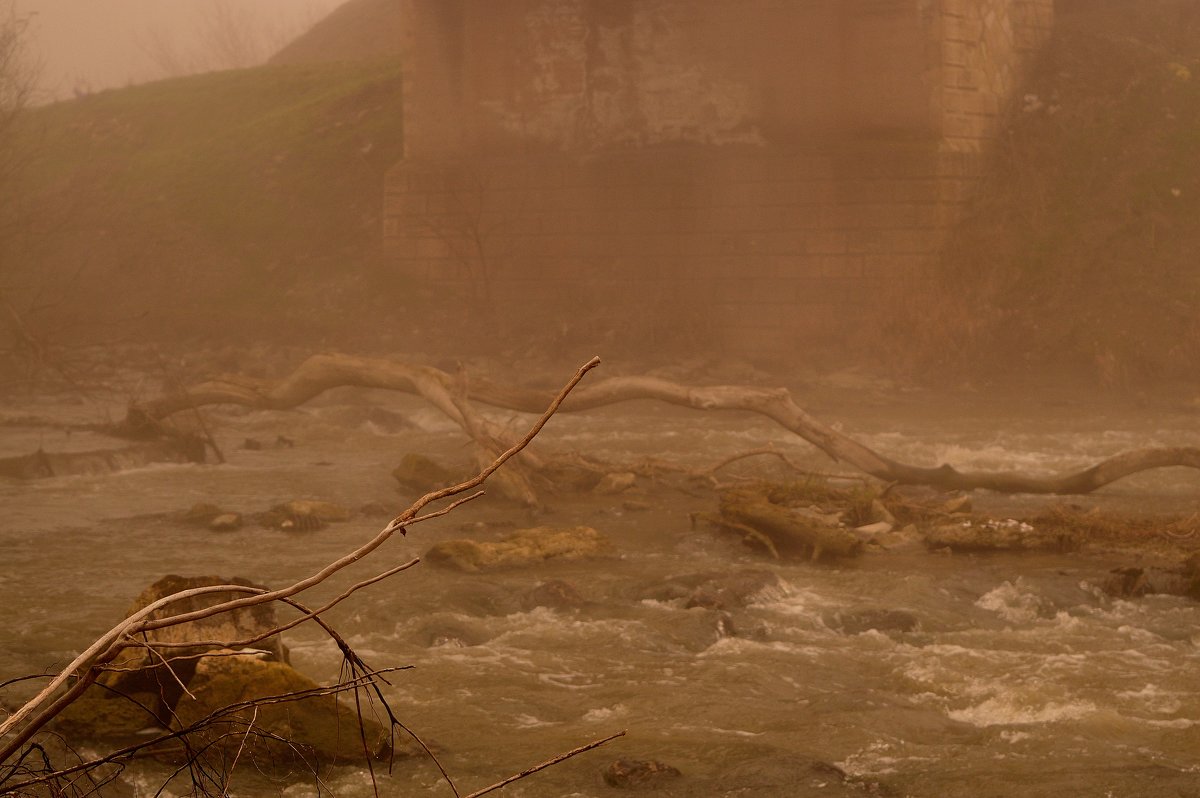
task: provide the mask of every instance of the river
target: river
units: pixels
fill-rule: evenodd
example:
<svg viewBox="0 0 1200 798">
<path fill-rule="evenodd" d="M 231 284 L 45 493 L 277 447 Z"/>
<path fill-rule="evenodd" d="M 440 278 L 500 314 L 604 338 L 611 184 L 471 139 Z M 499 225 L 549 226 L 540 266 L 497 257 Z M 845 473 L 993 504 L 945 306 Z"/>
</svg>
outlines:
<svg viewBox="0 0 1200 798">
<path fill-rule="evenodd" d="M 412 530 L 307 599 L 313 605 L 351 583 L 458 536 L 493 538 L 516 526 L 589 524 L 615 543 L 616 557 L 495 573 L 465 574 L 424 564 L 362 592 L 328 616 L 369 664 L 416 666 L 393 676 L 386 695 L 405 723 L 440 746 L 442 760 L 464 794 L 575 746 L 623 729 L 628 736 L 506 788 L 508 796 L 601 796 L 621 794 L 601 780 L 601 770 L 616 758 L 660 760 L 682 771 L 663 795 L 1178 796 L 1200 791 L 1200 606 L 1174 596 L 1115 601 L 1097 588 L 1110 568 L 1135 562 L 1135 555 L 1088 550 L 1068 555 L 944 555 L 915 551 L 877 552 L 838 566 L 774 562 L 689 520 L 689 514 L 714 509 L 714 497 L 640 485 L 624 496 L 552 497 L 538 514 L 485 498 Z M 165 574 L 241 576 L 276 587 L 305 576 L 370 537 L 387 519 L 363 517 L 308 533 L 246 527 L 226 534 L 185 526 L 170 515 L 201 501 L 250 513 L 293 498 L 320 498 L 353 507 L 379 501 L 398 511 L 414 497 L 398 493 L 389 472 L 407 451 L 465 462 L 469 451 L 458 429 L 412 397 L 340 388 L 293 412 L 216 409 L 208 416 L 230 461 L 224 465 L 160 465 L 132 471 L 0 484 L 0 641 L 0 680 L 61 666 L 118 619 L 142 588 Z M 1139 445 L 1200 445 L 1196 413 L 1159 396 L 1119 405 L 1090 399 L 874 392 L 818 388 L 796 392 L 806 409 L 896 459 L 970 467 L 1067 468 Z M 699 466 L 769 442 L 820 471 L 836 468 L 810 447 L 760 418 L 635 404 L 552 419 L 536 445 L 625 461 L 651 455 Z M 9 396 L 0 407 L 4 455 L 101 447 L 104 439 L 19 421 L 25 415 L 78 423 L 122 411 L 62 395 Z M 1197 511 L 1197 476 L 1179 469 L 1128 478 L 1078 503 L 1142 513 Z M 660 596 L 662 585 L 684 574 L 768 569 L 779 581 L 729 616 Z M 321 682 L 336 679 L 341 654 L 320 632 L 302 627 L 285 635 L 294 666 Z M 404 761 L 379 779 L 381 795 L 452 795 L 432 766 Z M 589 603 L 575 610 L 523 609 L 518 597 L 550 578 L 568 581 Z M 326 781 L 339 796 L 372 795 L 365 772 L 347 767 Z M 871 610 L 901 610 L 917 624 L 872 631 L 855 621 Z M 1046 501 L 979 495 L 975 504 L 1014 515 Z M 235 795 L 313 795 L 311 782 L 283 788 L 247 781 Z M 141 793 L 151 794 L 161 772 L 146 766 L 128 774 Z M 269 442 L 281 434 L 295 442 L 294 448 L 241 449 L 246 437 Z"/>
</svg>

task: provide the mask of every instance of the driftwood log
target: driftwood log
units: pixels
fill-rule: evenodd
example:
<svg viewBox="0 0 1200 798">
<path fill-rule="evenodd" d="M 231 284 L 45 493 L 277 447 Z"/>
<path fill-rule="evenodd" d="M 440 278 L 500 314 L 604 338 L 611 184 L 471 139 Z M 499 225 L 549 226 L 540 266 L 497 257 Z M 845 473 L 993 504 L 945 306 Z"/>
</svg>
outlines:
<svg viewBox="0 0 1200 798">
<path fill-rule="evenodd" d="M 854 557 L 862 552 L 863 545 L 860 539 L 844 527 L 815 518 L 811 514 L 770 501 L 767 491 L 752 486 L 727 491 L 722 494 L 718 524 L 734 523 L 736 531 L 750 533 L 750 542 L 760 542 L 777 557 L 784 558 L 804 557 L 814 561 Z"/>
<path fill-rule="evenodd" d="M 1143 448 L 1125 452 L 1077 471 L 1041 476 L 1015 471 L 960 471 L 948 464 L 930 468 L 899 462 L 879 453 L 818 420 L 799 407 L 787 389 L 744 386 L 690 386 L 652 377 L 617 377 L 598 381 L 571 394 L 561 411 L 576 412 L 634 400 L 655 400 L 691 409 L 750 412 L 767 417 L 839 461 L 884 482 L 930 486 L 945 490 L 986 489 L 1003 493 L 1084 494 L 1135 473 L 1158 468 L 1178 466 L 1200 469 L 1200 447 Z M 299 405 L 332 388 L 348 386 L 388 389 L 422 396 L 467 431 L 486 452 L 502 450 L 506 431 L 469 409 L 472 402 L 524 413 L 538 412 L 551 397 L 545 392 L 523 389 L 414 364 L 339 354 L 311 356 L 284 379 L 272 382 L 232 376 L 215 379 L 132 408 L 124 424 L 132 429 L 143 427 L 147 419 L 157 422 L 183 410 L 214 404 L 235 404 L 261 409 L 288 409 Z"/>
</svg>

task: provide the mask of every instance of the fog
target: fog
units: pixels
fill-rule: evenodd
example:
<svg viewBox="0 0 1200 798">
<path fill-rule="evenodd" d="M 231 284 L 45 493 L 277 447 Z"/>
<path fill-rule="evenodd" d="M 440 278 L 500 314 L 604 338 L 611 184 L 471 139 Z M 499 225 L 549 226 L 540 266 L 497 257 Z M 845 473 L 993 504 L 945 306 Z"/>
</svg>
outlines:
<svg viewBox="0 0 1200 798">
<path fill-rule="evenodd" d="M 16 0 L 13 5 L 19 14 L 35 14 L 30 33 L 30 48 L 33 59 L 42 65 L 38 91 L 43 99 L 65 99 L 79 92 L 95 91 L 169 77 L 176 72 L 191 72 L 223 67 L 221 59 L 231 55 L 214 42 L 212 26 L 228 22 L 242 29 L 245 39 L 242 54 L 266 57 L 345 0 L 103 0 Z"/>
<path fill-rule="evenodd" d="M 16 0 L 0 31 L 0 795 L 463 796 L 525 771 L 507 795 L 602 798 L 630 788 L 678 798 L 900 795 L 945 798 L 1192 794 L 1200 761 L 1200 424 L 1200 5 L 1190 0 Z"/>
</svg>

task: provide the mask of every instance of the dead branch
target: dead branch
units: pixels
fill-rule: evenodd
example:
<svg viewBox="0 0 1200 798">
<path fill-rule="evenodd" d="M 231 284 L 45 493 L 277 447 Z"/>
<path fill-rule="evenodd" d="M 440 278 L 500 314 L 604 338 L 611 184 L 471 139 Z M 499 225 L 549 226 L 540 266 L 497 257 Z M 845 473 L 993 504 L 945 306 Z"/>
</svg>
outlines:
<svg viewBox="0 0 1200 798">
<path fill-rule="evenodd" d="M 607 737 L 600 739 L 559 755 L 485 788 L 470 794 L 464 798 L 476 798 L 501 788 L 551 766 L 555 765 L 579 754 L 593 749 L 625 735 L 628 732 L 624 730 Z"/>
<path fill-rule="evenodd" d="M 562 411 L 581 411 L 628 401 L 650 399 L 692 409 L 750 412 L 769 418 L 837 460 L 884 482 L 926 485 L 946 490 L 986 489 L 1003 493 L 1084 494 L 1140 471 L 1177 466 L 1200 469 L 1200 447 L 1145 448 L 1122 453 L 1081 470 L 1041 477 L 1016 471 L 960 471 L 948 464 L 930 468 L 892 460 L 812 417 L 798 406 L 788 390 L 740 386 L 688 386 L 652 377 L 619 377 L 601 380 L 572 394 Z M 465 429 L 483 420 L 466 420 L 462 412 L 467 403 L 453 401 L 454 378 L 438 369 L 401 362 L 340 355 L 314 355 L 278 383 L 240 378 L 222 378 L 200 384 L 185 393 L 163 397 L 131 409 L 125 424 L 135 424 L 138 418 L 161 419 L 191 407 L 209 404 L 236 404 L 262 409 L 285 409 L 295 407 L 332 388 L 346 386 L 389 389 L 421 396 Z M 468 399 L 499 408 L 524 412 L 539 412 L 549 398 L 542 392 L 506 386 L 477 377 L 465 388 Z M 503 438 L 502 431 L 484 426 L 497 439 Z"/>
<path fill-rule="evenodd" d="M 542 413 L 523 438 L 498 455 L 474 477 L 459 484 L 423 495 L 367 542 L 308 577 L 282 589 L 270 590 L 242 585 L 220 585 L 191 588 L 154 601 L 105 633 L 51 680 L 43 690 L 11 714 L 0 726 L 0 763 L 8 762 L 53 718 L 82 695 L 107 665 L 125 648 L 138 644 L 136 636 L 153 630 L 187 623 L 245 607 L 280 601 L 295 605 L 310 618 L 328 628 L 318 617 L 324 609 L 312 611 L 296 603 L 293 597 L 366 557 L 398 531 L 405 535 L 407 526 L 441 514 L 436 511 L 422 516 L 420 511 L 431 503 L 478 488 L 503 465 L 528 445 L 557 411 L 566 397 L 591 369 L 599 365 L 599 358 L 594 358 L 581 367 Z M 216 592 L 236 592 L 252 594 L 243 598 L 226 601 L 204 608 L 156 619 L 151 616 L 157 610 L 188 598 Z M 457 410 L 444 384 L 421 380 L 429 394 L 449 410 Z M 357 590 L 407 567 L 402 566 L 354 585 L 333 604 Z M 353 669 L 366 668 L 359 658 L 334 634 Z M 357 677 L 353 687 L 357 689 L 362 678 L 374 686 L 375 671 Z M 63 693 L 54 696 L 72 676 L 75 682 Z M 10 767 L 8 775 L 0 775 L 0 784 L 15 773 Z M 395 721 L 389 708 L 388 715 Z"/>
</svg>

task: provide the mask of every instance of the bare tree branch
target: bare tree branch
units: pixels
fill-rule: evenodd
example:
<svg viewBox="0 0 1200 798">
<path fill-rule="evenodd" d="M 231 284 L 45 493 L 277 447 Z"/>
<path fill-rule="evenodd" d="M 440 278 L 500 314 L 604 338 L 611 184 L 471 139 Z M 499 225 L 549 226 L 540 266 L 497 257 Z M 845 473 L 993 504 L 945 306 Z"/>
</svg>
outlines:
<svg viewBox="0 0 1200 798">
<path fill-rule="evenodd" d="M 156 600 L 112 628 L 77 657 L 40 692 L 0 724 L 0 740 L 11 738 L 0 747 L 0 764 L 7 762 L 47 723 L 81 695 L 120 651 L 132 645 L 144 645 L 133 638 L 154 630 L 205 619 L 221 613 L 275 601 L 291 604 L 304 613 L 298 622 L 314 620 L 334 638 L 345 656 L 354 677 L 330 688 L 320 688 L 246 702 L 219 709 L 204 720 L 189 727 L 188 732 L 214 719 L 251 707 L 316 695 L 326 695 L 350 689 L 356 690 L 370 686 L 382 701 L 376 682 L 378 675 L 395 669 L 371 671 L 337 633 L 317 616 L 353 593 L 416 564 L 415 560 L 355 584 L 319 610 L 310 610 L 297 602 L 294 596 L 365 558 L 398 531 L 404 534 L 408 525 L 442 515 L 478 494 L 463 498 L 443 510 L 420 515 L 428 504 L 475 489 L 532 441 L 587 372 L 600 364 L 595 357 L 577 371 L 522 438 L 498 456 L 474 477 L 454 486 L 424 494 L 370 540 L 306 578 L 284 588 L 272 590 L 241 585 L 221 585 L 192 588 Z M 184 599 L 218 592 L 235 592 L 252 594 L 243 598 L 220 602 L 209 607 L 155 619 L 154 612 Z M 83 764 L 76 769 L 60 770 L 40 779 L 8 787 L 14 789 L 56 778 L 89 766 Z M 163 739 L 175 739 L 185 732 L 178 732 L 134 747 L 138 750 Z M 0 786 L 17 772 L 16 764 L 0 775 Z M 74 675 L 75 682 L 61 695 L 53 696 Z M 91 763 L 92 767 L 122 755 L 117 753 Z M 402 726 L 388 707 L 387 712 L 393 724 Z M 414 733 L 413 738 L 429 750 Z M 278 632 L 282 626 L 263 636 Z M 447 396 L 443 385 L 441 397 Z"/>
<path fill-rule="evenodd" d="M 928 485 L 948 490 L 986 489 L 1004 493 L 1086 494 L 1128 475 L 1151 469 L 1179 466 L 1200 469 L 1200 447 L 1147 448 L 1128 451 L 1077 471 L 1043 477 L 1015 471 L 989 472 L 962 472 L 947 464 L 929 468 L 892 460 L 813 417 L 798 406 L 787 389 L 744 386 L 690 386 L 650 377 L 617 377 L 599 381 L 573 393 L 561 412 L 576 412 L 628 401 L 649 399 L 698 410 L 748 412 L 767 417 L 830 456 L 884 482 Z M 343 355 L 319 355 L 309 358 L 287 377 L 275 383 L 222 379 L 202 383 L 186 393 L 162 397 L 131 411 L 157 420 L 197 405 L 225 403 L 264 409 L 292 408 L 334 387 L 351 386 L 388 389 L 422 396 L 466 430 L 474 423 L 463 418 L 463 402 L 455 402 L 452 393 L 453 377 L 432 367 Z M 545 393 L 501 385 L 478 377 L 469 383 L 468 398 L 491 406 L 523 412 L 536 412 L 548 401 Z"/>
</svg>

